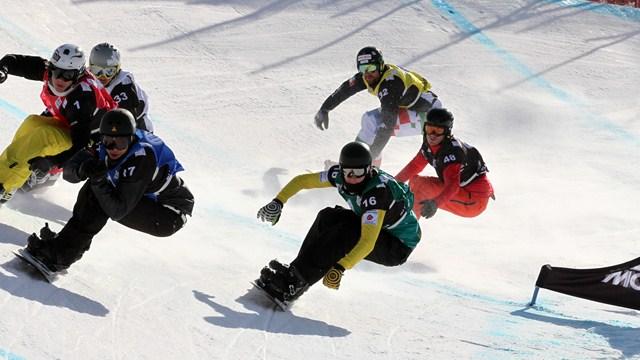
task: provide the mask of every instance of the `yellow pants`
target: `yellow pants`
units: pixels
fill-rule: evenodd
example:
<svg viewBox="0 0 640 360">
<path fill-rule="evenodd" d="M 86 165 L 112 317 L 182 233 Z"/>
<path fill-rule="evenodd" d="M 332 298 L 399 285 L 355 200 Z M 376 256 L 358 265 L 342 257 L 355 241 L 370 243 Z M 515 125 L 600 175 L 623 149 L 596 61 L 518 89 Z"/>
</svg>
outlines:
<svg viewBox="0 0 640 360">
<path fill-rule="evenodd" d="M 23 122 L 17 130 L 12 141 L 5 149 L 0 156 L 0 183 L 6 191 L 12 191 L 22 186 L 30 175 L 29 165 L 28 161 L 36 157 L 50 156 L 58 154 L 68 149 L 72 146 L 69 130 L 62 126 L 61 122 L 52 117 L 48 117 L 36 115 L 29 115 Z"/>
</svg>

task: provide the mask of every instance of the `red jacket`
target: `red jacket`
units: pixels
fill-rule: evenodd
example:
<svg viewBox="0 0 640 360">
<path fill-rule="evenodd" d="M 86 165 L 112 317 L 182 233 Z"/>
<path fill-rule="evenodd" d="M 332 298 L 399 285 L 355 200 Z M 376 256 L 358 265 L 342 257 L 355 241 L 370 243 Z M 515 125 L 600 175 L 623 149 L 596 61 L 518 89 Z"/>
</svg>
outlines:
<svg viewBox="0 0 640 360">
<path fill-rule="evenodd" d="M 443 191 L 434 199 L 438 205 L 447 201 L 453 196 L 462 188 L 466 191 L 489 197 L 493 195 L 493 190 L 492 186 L 484 172 L 481 173 L 471 181 L 465 185 L 461 187 L 461 172 L 465 163 L 466 159 L 460 159 L 457 161 L 448 163 L 432 160 L 435 164 L 431 164 L 437 171 L 439 180 L 443 182 Z M 447 156 L 447 154 L 438 154 L 444 145 L 429 146 L 425 144 L 412 160 L 394 177 L 401 182 L 406 182 L 419 174 L 429 163 L 427 156 L 425 156 L 425 147 L 432 159 L 436 159 L 442 155 Z M 450 148 L 450 145 L 444 148 Z"/>
</svg>

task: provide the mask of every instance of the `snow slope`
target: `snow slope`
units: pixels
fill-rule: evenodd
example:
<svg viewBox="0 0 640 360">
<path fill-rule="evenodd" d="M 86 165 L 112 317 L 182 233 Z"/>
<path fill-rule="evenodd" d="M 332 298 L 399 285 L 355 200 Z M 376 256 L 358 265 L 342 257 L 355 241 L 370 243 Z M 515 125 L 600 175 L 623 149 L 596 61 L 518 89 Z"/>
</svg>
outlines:
<svg viewBox="0 0 640 360">
<path fill-rule="evenodd" d="M 70 41 L 88 49 L 106 40 L 121 48 L 125 69 L 132 71 L 151 98 L 151 112 L 157 132 L 172 147 L 187 170 L 182 176 L 196 196 L 196 211 L 185 228 L 171 238 L 153 238 L 111 222 L 94 240 L 91 250 L 52 286 L 25 273 L 10 251 L 25 245 L 27 236 L 48 221 L 57 231 L 70 216 L 78 186 L 62 182 L 44 193 L 19 195 L 0 212 L 0 359 L 640 359 L 640 313 L 543 291 L 536 308 L 526 308 L 541 264 L 581 268 L 607 266 L 639 257 L 640 107 L 640 11 L 574 0 L 380 1 L 134 0 L 28 0 L 21 2 L 3 2 L 0 17 L 0 53 L 36 54 L 47 58 L 57 45 Z M 275 228 L 256 222 L 255 214 L 293 175 L 321 169 L 324 159 L 336 158 L 341 146 L 355 137 L 362 112 L 377 106 L 376 99 L 362 92 L 330 113 L 330 129 L 321 133 L 312 124 L 313 115 L 328 94 L 355 72 L 354 59 L 357 49 L 370 44 L 381 47 L 387 61 L 417 70 L 431 80 L 435 91 L 456 116 L 454 133 L 479 148 L 487 162 L 497 198 L 480 218 L 462 219 L 442 211 L 430 220 L 421 220 L 424 237 L 406 265 L 391 269 L 365 263 L 346 273 L 340 291 L 333 292 L 317 284 L 286 313 L 278 312 L 250 290 L 249 282 L 270 259 L 292 260 L 318 209 L 343 203 L 331 189 L 302 192 L 285 206 L 282 219 Z M 5 147 L 25 114 L 41 112 L 40 83 L 12 77 L 0 86 L 0 146 Z M 421 140 L 417 138 L 391 139 L 382 168 L 394 174 L 416 154 Z"/>
</svg>

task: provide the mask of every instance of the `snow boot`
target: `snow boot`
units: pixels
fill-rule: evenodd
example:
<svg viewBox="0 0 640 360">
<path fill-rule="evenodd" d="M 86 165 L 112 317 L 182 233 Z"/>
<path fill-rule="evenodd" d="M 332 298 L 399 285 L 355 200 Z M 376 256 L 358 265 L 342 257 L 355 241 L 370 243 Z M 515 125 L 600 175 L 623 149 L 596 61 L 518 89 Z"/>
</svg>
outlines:
<svg viewBox="0 0 640 360">
<path fill-rule="evenodd" d="M 297 299 L 299 297 L 309 288 L 309 284 L 301 275 L 296 268 L 279 262 L 276 260 L 269 261 L 269 268 L 264 268 L 261 272 L 261 279 L 265 278 L 264 284 L 274 293 L 278 295 L 277 297 L 283 301 L 290 302 Z"/>
<path fill-rule="evenodd" d="M 27 246 L 25 250 L 31 255 L 36 258 L 52 272 L 56 272 L 64 270 L 69 266 L 60 266 L 57 261 L 57 256 L 54 244 L 57 234 L 48 227 L 48 223 L 46 223 L 44 227 L 40 230 L 40 237 L 34 233 L 29 236 Z"/>
</svg>

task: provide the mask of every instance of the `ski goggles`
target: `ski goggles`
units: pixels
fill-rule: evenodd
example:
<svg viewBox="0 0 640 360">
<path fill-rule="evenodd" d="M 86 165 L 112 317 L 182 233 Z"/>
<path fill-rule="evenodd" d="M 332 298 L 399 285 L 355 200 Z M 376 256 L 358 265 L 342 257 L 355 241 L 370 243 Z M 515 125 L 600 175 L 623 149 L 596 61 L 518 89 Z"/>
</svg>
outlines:
<svg viewBox="0 0 640 360">
<path fill-rule="evenodd" d="M 446 130 L 444 128 L 440 127 L 433 126 L 429 125 L 426 125 L 425 128 L 425 133 L 428 135 L 436 136 L 440 136 L 444 135 Z"/>
<path fill-rule="evenodd" d="M 363 74 L 373 72 L 378 71 L 378 68 L 376 64 L 362 64 L 364 65 L 359 65 L 358 70 L 359 68 L 359 72 Z"/>
<path fill-rule="evenodd" d="M 91 73 L 92 73 L 99 79 L 109 79 L 113 78 L 116 74 L 118 70 L 118 66 L 110 66 L 104 67 L 96 65 L 90 65 L 89 69 Z"/>
<path fill-rule="evenodd" d="M 66 81 L 74 81 L 79 75 L 79 70 L 75 70 L 63 69 L 52 66 L 51 66 L 49 70 L 52 78 L 60 79 L 60 78 Z"/>
<path fill-rule="evenodd" d="M 359 178 L 365 176 L 367 172 L 367 168 L 341 168 L 344 177 L 357 178 Z"/>
<path fill-rule="evenodd" d="M 102 143 L 107 150 L 123 150 L 129 147 L 131 140 L 131 136 L 113 136 L 103 135 L 102 139 Z"/>
</svg>

